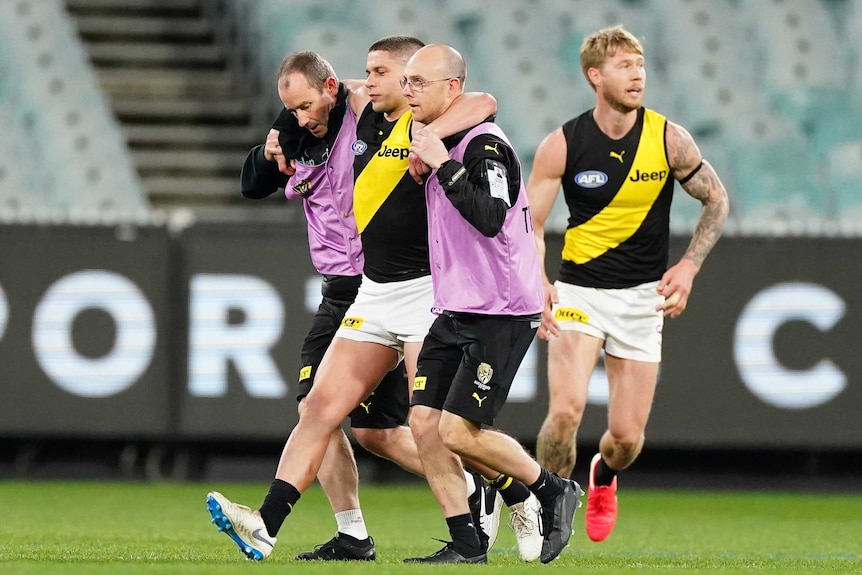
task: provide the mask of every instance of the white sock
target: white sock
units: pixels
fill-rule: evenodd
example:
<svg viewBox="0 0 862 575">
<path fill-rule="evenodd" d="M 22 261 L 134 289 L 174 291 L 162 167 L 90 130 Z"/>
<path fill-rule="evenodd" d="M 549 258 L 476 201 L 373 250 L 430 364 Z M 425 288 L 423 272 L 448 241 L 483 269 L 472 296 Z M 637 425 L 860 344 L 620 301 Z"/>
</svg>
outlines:
<svg viewBox="0 0 862 575">
<path fill-rule="evenodd" d="M 474 494 L 476 490 L 476 485 L 472 474 L 465 469 L 463 470 L 466 481 L 467 487 L 467 496 L 468 498 Z"/>
<path fill-rule="evenodd" d="M 361 509 L 353 509 L 336 513 L 335 516 L 337 523 L 339 532 L 350 536 L 360 540 L 364 540 L 368 538 L 368 532 L 362 514 Z"/>
</svg>

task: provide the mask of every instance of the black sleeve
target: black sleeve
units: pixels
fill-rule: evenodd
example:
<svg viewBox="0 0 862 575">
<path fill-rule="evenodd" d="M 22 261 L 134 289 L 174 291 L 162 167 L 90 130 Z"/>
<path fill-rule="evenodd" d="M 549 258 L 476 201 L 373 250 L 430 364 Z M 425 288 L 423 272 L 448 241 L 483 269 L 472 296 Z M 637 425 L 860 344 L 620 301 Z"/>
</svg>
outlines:
<svg viewBox="0 0 862 575">
<path fill-rule="evenodd" d="M 476 137 L 468 144 L 462 164 L 454 160 L 450 160 L 441 165 L 437 173 L 446 196 L 465 219 L 486 237 L 495 237 L 503 227 L 508 209 L 516 202 L 520 189 L 520 165 L 512 149 L 496 136 L 485 134 Z"/>
<path fill-rule="evenodd" d="M 285 108 L 283 108 L 279 115 L 273 123 L 272 128 L 279 131 L 279 143 L 286 159 L 295 159 L 300 157 L 304 149 L 311 145 L 315 139 L 313 135 L 305 129 L 299 126 L 298 122 L 294 115 Z"/>
<path fill-rule="evenodd" d="M 250 151 L 246 158 L 241 171 L 241 192 L 244 197 L 254 199 L 261 199 L 267 197 L 286 185 L 288 176 L 279 172 L 277 163 L 267 161 L 264 156 L 264 145 L 260 144 Z"/>
</svg>

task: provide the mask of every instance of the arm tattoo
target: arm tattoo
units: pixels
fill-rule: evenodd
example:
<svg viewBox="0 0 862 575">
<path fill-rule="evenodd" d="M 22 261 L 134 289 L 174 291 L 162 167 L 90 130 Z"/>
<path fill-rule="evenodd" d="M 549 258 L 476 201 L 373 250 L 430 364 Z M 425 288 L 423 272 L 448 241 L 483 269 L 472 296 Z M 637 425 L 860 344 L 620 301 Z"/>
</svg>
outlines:
<svg viewBox="0 0 862 575">
<path fill-rule="evenodd" d="M 668 127 L 667 140 L 668 159 L 672 170 L 672 174 L 675 179 L 680 180 L 689 175 L 697 166 L 701 159 L 700 153 L 690 135 L 680 126 L 673 125 Z"/>
<path fill-rule="evenodd" d="M 680 184 L 688 194 L 702 203 L 703 207 L 691 241 L 683 258 L 688 259 L 699 269 L 710 251 L 717 241 L 729 212 L 728 196 L 724 187 L 711 165 L 703 159 L 690 134 L 680 126 L 671 123 L 669 127 L 667 141 L 668 157 L 674 178 L 678 180 L 686 180 Z"/>
<path fill-rule="evenodd" d="M 691 241 L 683 257 L 689 259 L 699 268 L 718 239 L 729 212 L 729 203 L 726 191 L 711 165 L 705 162 L 703 168 L 692 178 L 683 185 L 683 189 L 690 195 L 701 202 L 703 206 L 698 222 Z"/>
</svg>

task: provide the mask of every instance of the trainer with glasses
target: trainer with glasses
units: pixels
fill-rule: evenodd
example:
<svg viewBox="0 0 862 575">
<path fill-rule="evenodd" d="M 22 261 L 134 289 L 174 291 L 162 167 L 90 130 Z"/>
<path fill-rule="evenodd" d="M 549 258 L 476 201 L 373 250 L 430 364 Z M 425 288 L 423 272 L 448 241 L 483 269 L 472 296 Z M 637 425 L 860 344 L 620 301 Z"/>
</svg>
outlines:
<svg viewBox="0 0 862 575">
<path fill-rule="evenodd" d="M 584 40 L 580 53 L 582 71 L 596 95 L 596 106 L 550 133 L 538 147 L 527 187 L 540 261 L 545 255 L 544 227 L 562 185 L 569 215 L 558 280 L 552 284 L 543 269 L 545 303 L 539 336 L 548 340 L 549 410 L 538 437 L 537 456 L 543 466 L 569 477 L 575 462 L 575 438 L 585 407 L 590 376 L 603 348 L 609 386 L 608 427 L 590 464 L 585 522 L 588 537 L 600 542 L 610 535 L 617 519 L 617 475 L 635 461 L 644 443 L 644 433 L 653 400 L 661 354 L 664 317 L 678 318 L 686 306 L 694 279 L 721 232 L 729 210 L 728 195 L 711 165 L 705 161 L 687 130 L 642 105 L 646 76 L 643 49 L 638 39 L 620 25 L 597 31 Z M 675 180 L 703 206 L 691 242 L 679 262 L 668 268 L 669 218 Z"/>
<path fill-rule="evenodd" d="M 582 492 L 578 484 L 544 470 L 515 439 L 491 428 L 508 395 L 514 377 L 540 323 L 542 308 L 542 280 L 518 158 L 498 125 L 485 121 L 444 140 L 427 129 L 415 134 L 410 150 L 434 170 L 425 187 L 435 319 L 423 343 L 414 380 L 410 426 L 426 470 L 426 477 L 450 525 L 453 541 L 431 555 L 406 559 L 410 563 L 486 563 L 486 553 L 469 541 L 469 530 L 453 522 L 465 512 L 457 494 L 464 492 L 461 458 L 491 467 L 524 483 L 542 505 L 543 541 L 539 557 L 544 564 L 554 560 L 567 545 L 572 532 L 572 523 Z M 461 55 L 449 45 L 433 44 L 418 50 L 407 63 L 402 86 L 415 121 L 428 124 L 444 113 L 463 90 L 467 67 Z"/>
</svg>

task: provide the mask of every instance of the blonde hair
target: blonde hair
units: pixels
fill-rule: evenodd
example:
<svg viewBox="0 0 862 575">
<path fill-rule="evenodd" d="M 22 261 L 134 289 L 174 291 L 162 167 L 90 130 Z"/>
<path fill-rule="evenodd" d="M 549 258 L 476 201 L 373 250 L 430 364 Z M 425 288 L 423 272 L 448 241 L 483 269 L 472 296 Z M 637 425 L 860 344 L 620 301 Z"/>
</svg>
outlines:
<svg viewBox="0 0 862 575">
<path fill-rule="evenodd" d="M 581 45 L 580 54 L 580 62 L 583 73 L 592 87 L 595 88 L 589 78 L 588 73 L 589 68 L 600 68 L 607 58 L 612 57 L 620 50 L 641 55 L 644 54 L 641 42 L 631 33 L 621 25 L 617 25 L 604 28 L 586 37 Z"/>
</svg>

